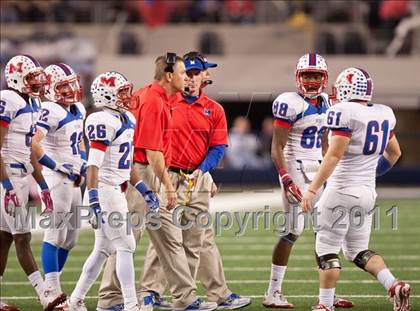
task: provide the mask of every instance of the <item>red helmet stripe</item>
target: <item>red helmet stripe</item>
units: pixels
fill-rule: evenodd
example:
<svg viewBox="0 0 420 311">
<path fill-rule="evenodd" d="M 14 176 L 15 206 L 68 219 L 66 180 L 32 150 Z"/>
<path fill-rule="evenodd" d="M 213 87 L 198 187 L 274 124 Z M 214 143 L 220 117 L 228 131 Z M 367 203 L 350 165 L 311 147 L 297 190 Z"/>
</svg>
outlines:
<svg viewBox="0 0 420 311">
<path fill-rule="evenodd" d="M 309 56 L 309 65 L 311 66 L 315 66 L 316 64 L 316 53 L 310 53 Z"/>
</svg>

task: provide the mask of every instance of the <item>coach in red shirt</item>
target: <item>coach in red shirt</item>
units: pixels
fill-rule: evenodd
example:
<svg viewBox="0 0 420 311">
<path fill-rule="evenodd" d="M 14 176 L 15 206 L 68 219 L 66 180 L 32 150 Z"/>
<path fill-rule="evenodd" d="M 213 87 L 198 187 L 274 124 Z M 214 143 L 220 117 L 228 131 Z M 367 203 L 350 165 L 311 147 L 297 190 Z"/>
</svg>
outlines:
<svg viewBox="0 0 420 311">
<path fill-rule="evenodd" d="M 192 227 L 186 226 L 182 231 L 182 241 L 186 254 L 191 273 L 195 279 L 200 264 L 200 278 L 210 301 L 217 303 L 218 307 L 230 309 L 237 309 L 250 304 L 251 300 L 232 293 L 227 286 L 219 252 L 214 240 L 214 233 L 212 228 L 202 229 L 193 222 L 199 213 L 208 211 L 212 180 L 209 171 L 215 168 L 223 156 L 227 141 L 227 127 L 225 113 L 221 105 L 207 96 L 202 89 L 204 85 L 209 84 L 207 68 L 216 64 L 210 64 L 199 54 L 194 51 L 185 55 L 184 60 L 186 66 L 188 78 L 186 85 L 187 91 L 174 97 L 171 110 L 173 124 L 171 161 L 169 170 L 172 178 L 176 181 L 179 205 L 189 207 L 180 213 L 180 222 L 184 225 L 191 220 Z M 144 269 L 140 284 L 141 296 L 152 292 L 155 296 L 163 294 L 166 281 L 166 275 L 162 269 L 154 247 L 150 244 L 147 254 Z M 161 305 L 169 303 L 160 300 Z M 202 267 L 202 263 L 207 267 Z"/>
<path fill-rule="evenodd" d="M 184 85 L 186 78 L 186 72 L 183 59 L 172 53 L 167 53 L 167 55 L 158 57 L 156 61 L 155 75 L 153 83 L 142 88 L 133 95 L 131 108 L 131 112 L 135 115 L 137 122 L 133 143 L 134 144 L 133 167 L 149 187 L 160 191 L 161 206 L 159 211 L 160 227 L 156 230 L 148 230 L 149 236 L 156 248 L 161 263 L 165 270 L 171 289 L 174 305 L 178 307 L 185 307 L 197 301 L 195 283 L 190 273 L 185 253 L 181 243 L 170 244 L 174 239 L 174 233 L 177 229 L 172 218 L 172 211 L 177 199 L 173 181 L 167 170 L 171 160 L 171 138 L 172 126 L 170 106 L 170 97 L 184 89 Z M 115 307 L 123 302 L 120 286 L 115 271 L 115 256 L 110 256 L 107 262 L 99 292 L 98 306 L 105 309 Z M 132 187 L 129 187 L 126 194 L 129 210 L 139 212 L 144 215 L 146 213 L 144 201 Z M 135 231 L 136 240 L 140 239 L 142 228 Z M 144 299 L 143 304 L 154 302 Z M 179 279 L 178 274 L 184 275 Z M 176 262 L 172 258 L 177 258 Z"/>
</svg>

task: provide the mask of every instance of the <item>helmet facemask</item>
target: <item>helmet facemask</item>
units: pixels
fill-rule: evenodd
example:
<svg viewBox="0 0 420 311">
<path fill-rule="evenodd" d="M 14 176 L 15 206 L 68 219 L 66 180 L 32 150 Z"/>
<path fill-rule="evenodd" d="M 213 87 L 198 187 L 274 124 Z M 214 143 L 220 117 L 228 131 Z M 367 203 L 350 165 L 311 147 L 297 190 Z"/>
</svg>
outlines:
<svg viewBox="0 0 420 311">
<path fill-rule="evenodd" d="M 55 100 L 57 103 L 65 105 L 71 105 L 82 100 L 82 90 L 81 86 L 79 82 L 79 77 L 76 76 L 67 80 L 58 83 L 54 86 Z"/>
<path fill-rule="evenodd" d="M 326 71 L 317 69 L 303 69 L 301 70 L 297 70 L 296 75 L 296 81 L 299 91 L 303 95 L 308 98 L 314 98 L 320 95 L 324 90 L 327 86 L 328 82 L 328 74 Z M 311 76 L 315 76 L 315 74 L 320 77 L 316 78 L 304 79 L 305 75 Z"/>
<path fill-rule="evenodd" d="M 43 69 L 41 68 L 32 71 L 23 77 L 23 81 L 24 87 L 22 88 L 22 92 L 31 96 L 39 97 L 40 96 L 44 95 L 49 86 L 49 82 Z"/>
<path fill-rule="evenodd" d="M 116 105 L 119 109 L 124 110 L 128 110 L 130 107 L 131 100 L 132 94 L 133 84 L 129 83 L 126 83 L 118 88 L 116 94 L 117 100 Z"/>
</svg>

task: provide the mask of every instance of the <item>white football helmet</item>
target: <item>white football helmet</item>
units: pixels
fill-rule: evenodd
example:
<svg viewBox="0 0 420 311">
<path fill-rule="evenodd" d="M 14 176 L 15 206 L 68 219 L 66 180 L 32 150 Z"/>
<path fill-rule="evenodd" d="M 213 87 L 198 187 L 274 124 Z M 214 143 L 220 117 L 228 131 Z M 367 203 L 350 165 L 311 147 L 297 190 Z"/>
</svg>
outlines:
<svg viewBox="0 0 420 311">
<path fill-rule="evenodd" d="M 78 76 L 71 67 L 63 63 L 59 63 L 57 64 L 49 65 L 45 70 L 46 75 L 47 79 L 50 83 L 50 88 L 46 91 L 45 95 L 50 101 L 55 102 L 62 104 L 66 104 L 70 105 L 80 101 L 82 98 L 82 90 L 80 85 Z"/>
<path fill-rule="evenodd" d="M 340 73 L 337 78 L 335 84 L 333 88 L 333 97 L 336 97 L 339 102 L 354 100 L 371 101 L 373 92 L 373 82 L 369 74 L 365 70 L 358 68 L 347 68 Z"/>
<path fill-rule="evenodd" d="M 321 55 L 314 53 L 309 53 L 302 56 L 297 63 L 296 68 L 295 75 L 296 81 L 296 85 L 300 93 L 306 97 L 312 98 L 318 96 L 327 87 L 328 83 L 328 69 L 326 61 Z M 314 82 L 315 81 L 303 81 L 302 74 L 307 72 L 318 73 L 322 74 L 322 80 Z"/>
<path fill-rule="evenodd" d="M 37 97 L 43 95 L 48 84 L 44 70 L 38 61 L 34 58 L 28 55 L 17 55 L 10 59 L 6 65 L 5 72 L 6 81 L 8 87 L 13 89 L 21 93 L 26 94 Z"/>
<path fill-rule="evenodd" d="M 117 110 L 128 110 L 130 106 L 131 94 L 133 86 L 123 75 L 117 72 L 113 71 L 109 71 L 101 74 L 95 78 L 91 86 L 91 91 L 94 101 L 95 107 L 106 107 Z"/>
</svg>

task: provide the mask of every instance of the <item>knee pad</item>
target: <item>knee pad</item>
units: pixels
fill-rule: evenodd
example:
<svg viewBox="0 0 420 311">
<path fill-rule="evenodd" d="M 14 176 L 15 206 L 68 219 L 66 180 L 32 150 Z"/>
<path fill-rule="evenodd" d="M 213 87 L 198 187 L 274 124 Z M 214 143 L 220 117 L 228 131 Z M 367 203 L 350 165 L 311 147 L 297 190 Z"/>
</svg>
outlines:
<svg viewBox="0 0 420 311">
<path fill-rule="evenodd" d="M 356 255 L 356 256 L 353 261 L 356 266 L 364 270 L 365 270 L 365 267 L 368 262 L 373 256 L 378 255 L 376 252 L 369 250 L 365 250 L 360 252 Z"/>
<path fill-rule="evenodd" d="M 125 251 L 129 252 L 134 253 L 136 246 L 135 240 L 133 235 L 123 235 L 125 236 L 116 239 L 112 241 L 112 242 L 114 246 L 115 250 L 121 251 Z"/>
<path fill-rule="evenodd" d="M 290 233 L 286 235 L 281 237 L 280 240 L 281 240 L 292 245 L 295 243 L 299 236 L 292 233 Z"/>
<path fill-rule="evenodd" d="M 327 254 L 322 256 L 318 256 L 316 253 L 316 258 L 319 268 L 323 270 L 335 269 L 336 268 L 341 269 L 341 265 L 340 260 L 337 254 Z"/>
</svg>

